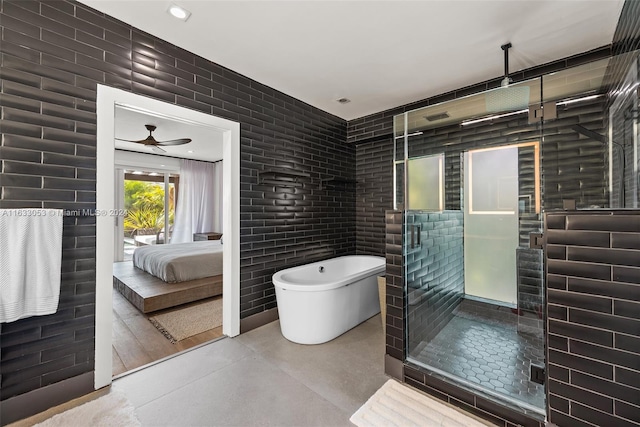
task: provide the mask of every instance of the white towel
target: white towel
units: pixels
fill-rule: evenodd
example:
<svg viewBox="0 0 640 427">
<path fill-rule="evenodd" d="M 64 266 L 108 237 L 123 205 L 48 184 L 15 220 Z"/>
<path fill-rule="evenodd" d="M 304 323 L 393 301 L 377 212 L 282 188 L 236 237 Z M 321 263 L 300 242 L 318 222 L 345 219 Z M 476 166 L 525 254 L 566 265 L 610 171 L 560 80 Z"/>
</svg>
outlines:
<svg viewBox="0 0 640 427">
<path fill-rule="evenodd" d="M 0 209 L 0 322 L 12 322 L 25 317 L 51 314 L 57 311 L 60 291 L 62 246 L 63 211 L 55 209 Z"/>
</svg>

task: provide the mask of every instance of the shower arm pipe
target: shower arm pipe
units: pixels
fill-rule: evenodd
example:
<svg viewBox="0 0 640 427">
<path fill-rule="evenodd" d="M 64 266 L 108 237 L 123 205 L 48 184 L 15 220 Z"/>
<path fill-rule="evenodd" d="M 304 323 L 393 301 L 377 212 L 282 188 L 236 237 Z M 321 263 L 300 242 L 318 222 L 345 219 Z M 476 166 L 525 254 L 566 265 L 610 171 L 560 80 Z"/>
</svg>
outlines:
<svg viewBox="0 0 640 427">
<path fill-rule="evenodd" d="M 513 45 L 509 42 L 501 46 L 501 48 L 504 52 L 504 76 L 507 82 L 509 82 L 509 65 L 508 67 L 509 61 L 509 56 L 508 52 L 509 50 L 512 46 Z"/>
</svg>

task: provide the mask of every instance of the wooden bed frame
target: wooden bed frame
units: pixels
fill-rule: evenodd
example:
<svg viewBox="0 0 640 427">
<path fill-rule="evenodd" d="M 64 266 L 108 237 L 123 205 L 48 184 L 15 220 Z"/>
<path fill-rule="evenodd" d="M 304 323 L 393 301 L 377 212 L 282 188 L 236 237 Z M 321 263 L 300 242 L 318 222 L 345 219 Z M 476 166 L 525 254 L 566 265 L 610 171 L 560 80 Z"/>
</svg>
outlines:
<svg viewBox="0 0 640 427">
<path fill-rule="evenodd" d="M 222 275 L 215 276 L 177 283 L 167 283 L 156 277 L 151 275 L 144 271 L 133 266 L 131 261 L 113 263 L 113 287 L 139 310 L 144 313 L 155 311 L 179 305 L 222 294 Z"/>
</svg>

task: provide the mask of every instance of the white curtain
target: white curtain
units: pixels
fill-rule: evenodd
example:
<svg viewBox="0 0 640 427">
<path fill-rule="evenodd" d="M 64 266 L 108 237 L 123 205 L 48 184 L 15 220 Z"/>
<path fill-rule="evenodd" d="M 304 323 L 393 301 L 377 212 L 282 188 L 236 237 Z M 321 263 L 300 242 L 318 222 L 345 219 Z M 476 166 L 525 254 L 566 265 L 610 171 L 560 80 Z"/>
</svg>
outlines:
<svg viewBox="0 0 640 427">
<path fill-rule="evenodd" d="M 181 159 L 180 175 L 174 226 L 170 243 L 181 243 L 193 241 L 193 234 L 205 232 L 222 232 L 222 212 L 223 168 L 222 161 L 214 163 Z"/>
</svg>

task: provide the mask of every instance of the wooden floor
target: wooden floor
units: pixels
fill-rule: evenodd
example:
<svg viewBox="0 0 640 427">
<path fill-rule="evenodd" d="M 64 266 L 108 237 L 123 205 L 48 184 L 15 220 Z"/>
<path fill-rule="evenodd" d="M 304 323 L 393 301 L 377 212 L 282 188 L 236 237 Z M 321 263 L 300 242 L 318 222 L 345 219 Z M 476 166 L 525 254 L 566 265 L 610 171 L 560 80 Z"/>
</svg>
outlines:
<svg viewBox="0 0 640 427">
<path fill-rule="evenodd" d="M 118 292 L 114 288 L 113 297 L 113 314 L 112 337 L 113 369 L 111 375 L 115 376 L 161 359 L 168 356 L 222 336 L 222 326 L 213 329 L 188 338 L 173 344 L 158 331 L 151 323 L 148 318 L 154 315 L 173 310 L 173 309 L 162 310 L 144 315 L 138 310 Z M 197 304 L 221 297 L 216 297 L 184 305 L 184 307 Z"/>
</svg>

